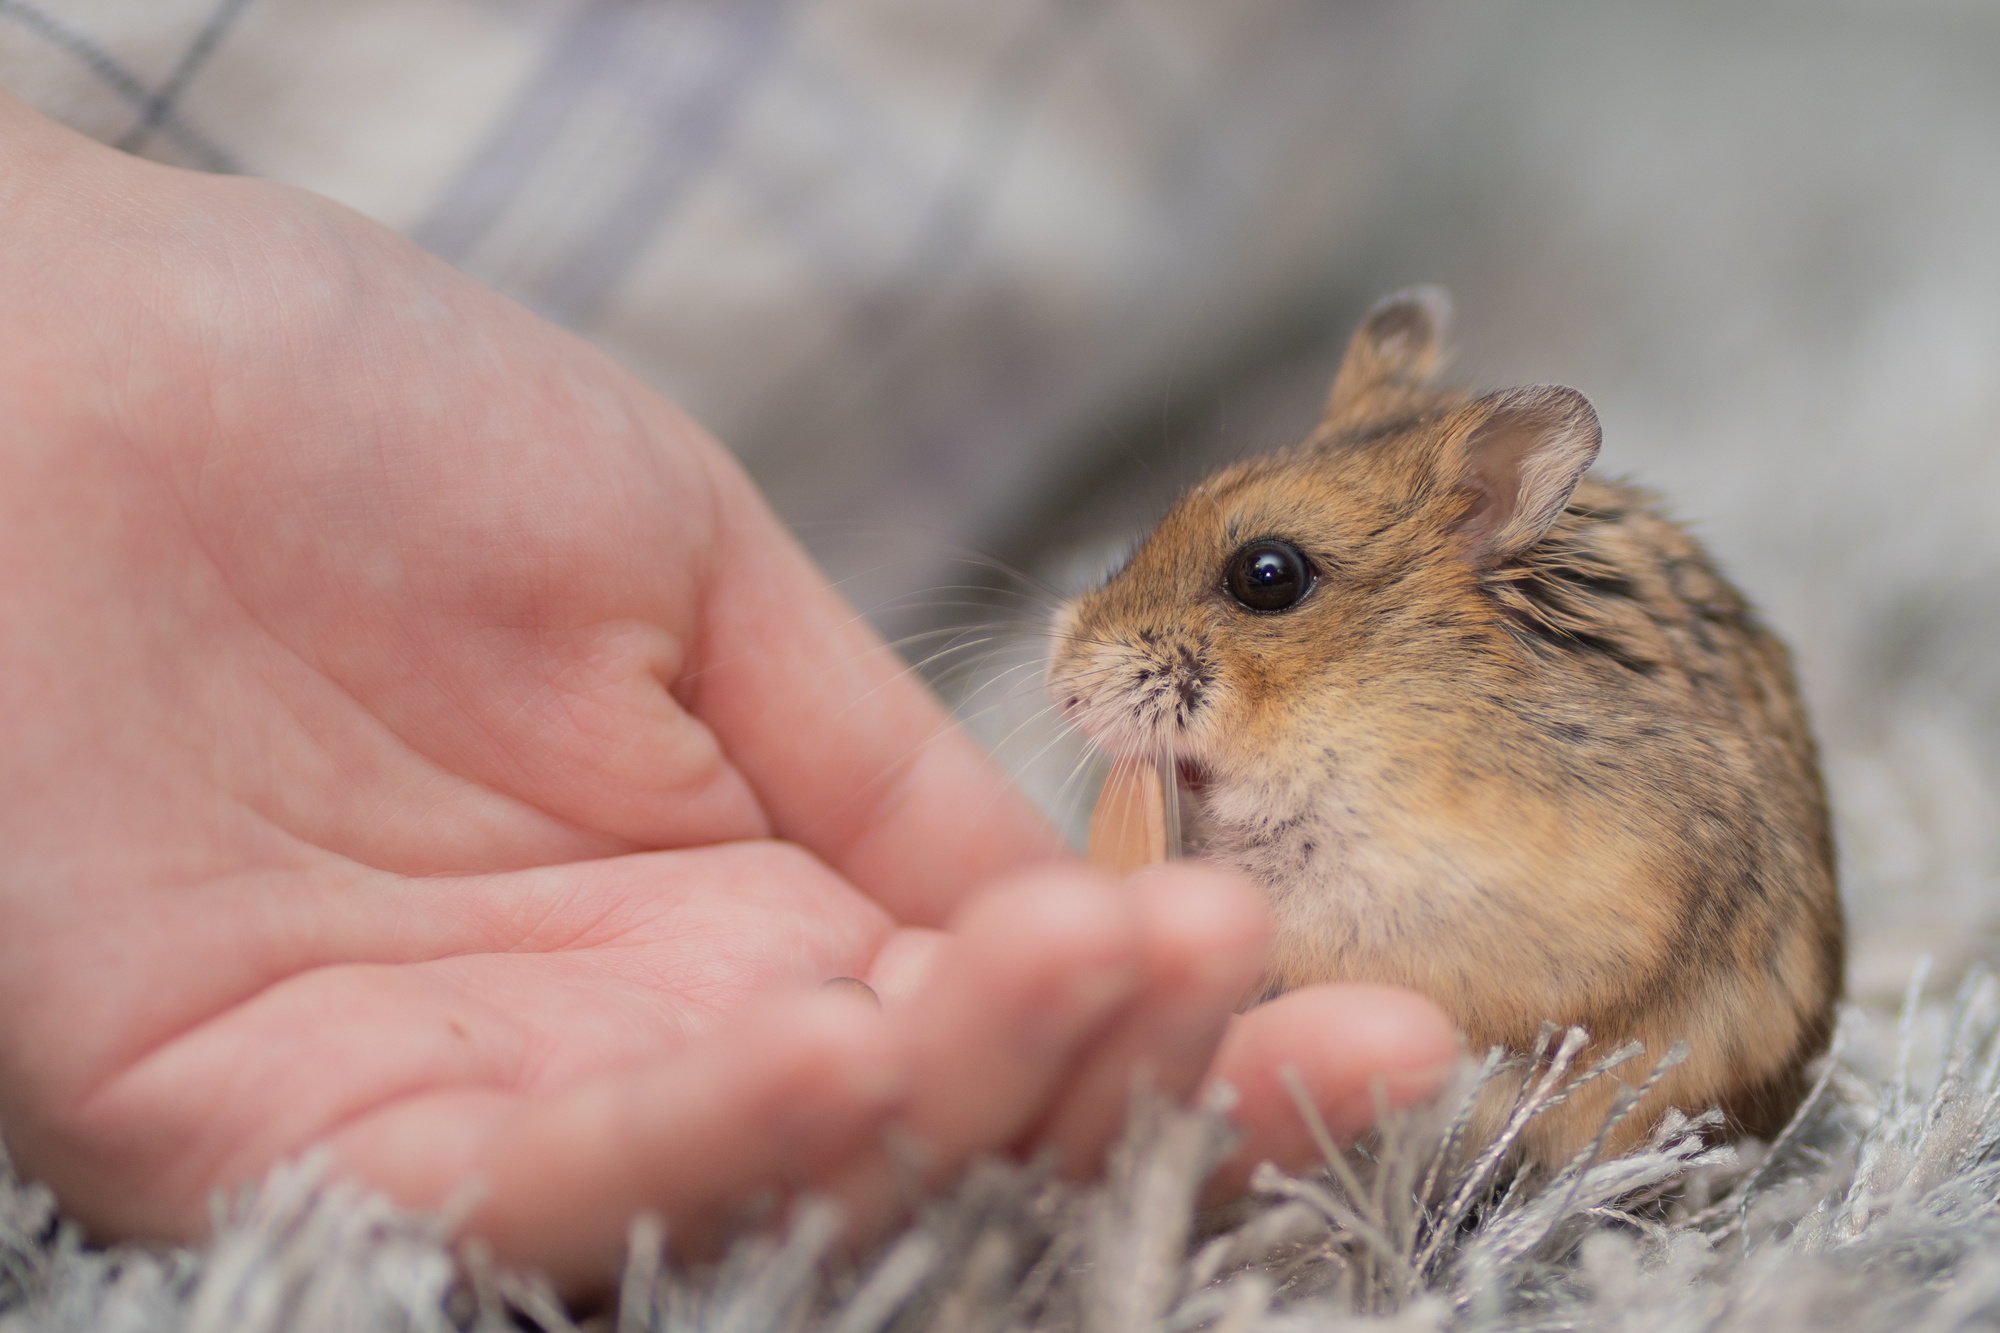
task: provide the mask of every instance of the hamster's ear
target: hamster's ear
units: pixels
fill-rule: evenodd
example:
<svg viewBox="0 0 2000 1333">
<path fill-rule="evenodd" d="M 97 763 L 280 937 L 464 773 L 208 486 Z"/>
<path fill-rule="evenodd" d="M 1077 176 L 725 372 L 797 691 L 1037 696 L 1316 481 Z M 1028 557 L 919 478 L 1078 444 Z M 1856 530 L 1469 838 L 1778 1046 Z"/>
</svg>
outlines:
<svg viewBox="0 0 2000 1333">
<path fill-rule="evenodd" d="M 1455 525 L 1467 538 L 1470 557 L 1479 567 L 1490 567 L 1530 546 L 1549 530 L 1598 452 L 1601 438 L 1600 424 L 1592 405 L 1577 390 L 1544 384 L 1505 391 L 1482 398 L 1464 410 L 1469 427 L 1459 447 L 1464 466 L 1463 486 L 1473 493 L 1472 507 Z"/>
<path fill-rule="evenodd" d="M 1324 414 L 1326 423 L 1341 428 L 1368 424 L 1401 410 L 1399 390 L 1423 388 L 1443 364 L 1453 305 L 1442 287 L 1419 285 L 1395 293 L 1374 304 L 1351 339 L 1331 389 Z"/>
</svg>

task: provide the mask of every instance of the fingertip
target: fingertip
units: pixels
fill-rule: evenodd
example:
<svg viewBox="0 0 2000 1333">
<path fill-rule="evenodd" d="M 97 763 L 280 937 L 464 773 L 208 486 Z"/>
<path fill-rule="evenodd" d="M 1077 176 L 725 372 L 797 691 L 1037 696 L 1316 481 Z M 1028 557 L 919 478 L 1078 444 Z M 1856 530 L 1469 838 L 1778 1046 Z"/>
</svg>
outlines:
<svg viewBox="0 0 2000 1333">
<path fill-rule="evenodd" d="M 1424 1095 L 1441 1083 L 1461 1052 L 1457 1028 L 1437 1003 L 1416 991 L 1400 987 L 1360 983 L 1305 987 L 1280 997 L 1267 1006 L 1285 1017 L 1287 1025 L 1336 1028 L 1352 1064 L 1414 1079 L 1433 1078 Z"/>
<path fill-rule="evenodd" d="M 1211 1064 L 1234 1011 L 1263 973 L 1270 929 L 1260 894 L 1231 873 L 1200 867 L 1159 867 L 1133 875 L 1113 890 L 1136 913 L 1144 952 L 1140 988 L 1134 999 L 1079 1059 L 1060 1098 L 1025 1143 L 1060 1150 L 1063 1175 L 1080 1179 L 1100 1170 L 1104 1151 L 1125 1121 L 1127 1102 L 1140 1070 L 1155 1089 L 1177 1100 L 1191 1093 Z"/>
<path fill-rule="evenodd" d="M 1435 1003 L 1414 992 L 1384 985 L 1342 984 L 1309 987 L 1294 991 L 1237 1018 L 1212 1068 L 1210 1081 L 1231 1083 L 1240 1097 L 1232 1116 L 1244 1130 L 1247 1139 L 1211 1183 L 1210 1197 L 1226 1197 L 1242 1188 L 1256 1162 L 1268 1159 L 1290 1170 L 1317 1159 L 1318 1150 L 1283 1071 L 1292 1068 L 1326 1126 L 1339 1140 L 1348 1141 L 1369 1129 L 1382 1105 L 1392 1110 L 1430 1097 L 1448 1080 L 1460 1054 L 1455 1027 Z"/>
<path fill-rule="evenodd" d="M 934 1151 L 931 1174 L 937 1177 L 973 1153 L 1012 1146 L 1047 1116 L 1053 1098 L 1074 1078 L 1078 1064 L 1129 1012 L 1148 982 L 1147 943 L 1139 902 L 1108 877 L 1075 865 L 1041 868 L 996 885 L 959 913 L 948 936 L 938 943 L 921 994 L 887 1013 L 892 1026 L 904 1036 L 922 1081 L 913 1093 L 904 1124 Z"/>
<path fill-rule="evenodd" d="M 1429 1095 L 1442 1085 L 1460 1055 L 1456 1028 L 1433 1000 L 1401 987 L 1356 983 L 1305 987 L 1291 991 L 1241 1016 L 1217 1062 L 1230 1068 L 1233 1082 L 1245 1096 L 1277 1089 L 1289 1103 L 1277 1074 L 1286 1064 L 1296 1067 L 1334 1132 L 1353 1135 L 1366 1129 L 1374 1118 L 1376 1083 L 1388 1093 L 1391 1106 L 1401 1106 Z"/>
<path fill-rule="evenodd" d="M 1108 877 L 1078 865 L 1058 864 L 1005 880 L 967 905 L 955 918 L 949 933 L 991 957 L 1051 965 L 1063 970 L 1136 966 L 1144 934 L 1138 906 Z"/>
<path fill-rule="evenodd" d="M 1154 963 L 1188 970 L 1197 984 L 1251 984 L 1262 967 L 1271 942 L 1272 926 L 1267 901 L 1247 880 L 1230 871 L 1208 866 L 1178 865 L 1145 869 L 1127 882 L 1141 906 L 1143 927 Z"/>
<path fill-rule="evenodd" d="M 824 1108 L 824 1098 L 832 1095 L 857 1112 L 887 1109 L 899 1103 L 910 1092 L 908 1064 L 884 1020 L 879 1004 L 857 988 L 828 987 L 775 1002 L 755 1015 L 740 1038 L 747 1048 L 789 1053 L 774 1063 L 794 1092 L 811 1095 Z"/>
</svg>

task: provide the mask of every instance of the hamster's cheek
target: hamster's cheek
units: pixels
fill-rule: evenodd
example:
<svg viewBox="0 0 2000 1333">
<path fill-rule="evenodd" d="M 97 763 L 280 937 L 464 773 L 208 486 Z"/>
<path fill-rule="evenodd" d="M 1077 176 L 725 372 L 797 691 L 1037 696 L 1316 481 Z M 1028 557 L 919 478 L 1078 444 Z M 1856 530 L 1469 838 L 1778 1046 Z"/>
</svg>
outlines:
<svg viewBox="0 0 2000 1333">
<path fill-rule="evenodd" d="M 1054 646 L 1049 663 L 1049 674 L 1052 678 L 1063 662 L 1066 655 L 1073 650 L 1079 625 L 1079 610 L 1077 601 L 1071 600 L 1063 603 L 1054 610 L 1047 628 L 1048 640 Z"/>
<path fill-rule="evenodd" d="M 1294 774 L 1281 771 L 1252 771 L 1238 771 L 1229 778 L 1211 783 L 1203 798 L 1204 815 L 1209 825 L 1243 832 L 1264 829 L 1295 820 L 1313 805 L 1313 789 Z"/>
<path fill-rule="evenodd" d="M 1059 704 L 1068 680 L 1077 673 L 1082 655 L 1076 636 L 1077 614 L 1074 603 L 1066 603 L 1055 612 L 1047 630 L 1049 651 L 1043 674 L 1045 692 Z"/>
<path fill-rule="evenodd" d="M 1219 778 L 1242 779 L 1268 774 L 1274 764 L 1282 766 L 1294 748 L 1298 722 L 1290 710 L 1243 687 L 1239 673 L 1225 666 L 1202 692 L 1200 706 L 1193 711 L 1183 730 L 1182 753 L 1202 763 Z"/>
<path fill-rule="evenodd" d="M 1174 740 L 1173 757 L 1190 769 L 1188 786 L 1205 789 L 1211 780 L 1218 765 L 1235 757 L 1230 741 L 1231 719 L 1227 707 L 1208 707 L 1185 723 Z"/>
</svg>

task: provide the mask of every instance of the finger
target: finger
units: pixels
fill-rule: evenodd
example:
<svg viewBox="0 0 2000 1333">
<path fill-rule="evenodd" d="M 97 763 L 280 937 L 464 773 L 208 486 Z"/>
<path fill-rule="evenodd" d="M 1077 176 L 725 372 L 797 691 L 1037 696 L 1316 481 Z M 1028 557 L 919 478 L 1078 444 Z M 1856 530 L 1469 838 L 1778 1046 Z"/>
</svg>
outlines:
<svg viewBox="0 0 2000 1333">
<path fill-rule="evenodd" d="M 937 1185 L 974 1153 L 1014 1145 L 1039 1119 L 1081 1055 L 1095 1043 L 1137 993 L 1143 978 L 1145 943 L 1136 910 L 1109 880 L 1082 870 L 1045 872 L 982 896 L 957 920 L 921 994 L 888 1013 L 911 1055 L 912 1093 L 898 1123 L 921 1148 L 924 1182 Z M 897 1196 L 894 1167 L 886 1155 L 859 1166 L 841 1182 L 837 1194 L 872 1225 L 881 1222 Z"/>
<path fill-rule="evenodd" d="M 921 994 L 935 974 L 938 963 L 948 952 L 950 936 L 942 931 L 919 928 L 905 928 L 892 933 L 874 958 L 866 979 L 874 991 L 887 1003 L 893 1005 L 913 1000 Z"/>
<path fill-rule="evenodd" d="M 1211 869 L 1186 867 L 1137 875 L 1126 888 L 1139 909 L 1144 944 L 1145 990 L 1087 1055 L 1044 1124 L 1032 1137 L 1032 1146 L 1057 1149 L 1064 1174 L 1078 1179 L 1096 1173 L 1105 1150 L 1121 1130 L 1135 1078 L 1177 1101 L 1191 1094 L 1209 1068 L 1232 1015 L 1260 978 L 1269 942 L 1268 915 L 1257 892 L 1235 876 Z"/>
<path fill-rule="evenodd" d="M 539 1268 L 572 1294 L 603 1288 L 616 1276 L 630 1219 L 644 1211 L 662 1218 L 676 1253 L 700 1253 L 732 1216 L 764 1192 L 812 1187 L 860 1153 L 875 1151 L 884 1118 L 904 1095 L 906 1067 L 877 1012 L 846 995 L 821 993 L 777 1003 L 670 1061 L 594 1079 L 547 1097 L 527 1098 L 480 1090 L 453 1091 L 396 1104 L 344 1128 L 333 1140 L 341 1166 L 414 1206 L 440 1207 L 473 1180 L 483 1182 L 484 1196 L 466 1226 L 508 1263 Z"/>
<path fill-rule="evenodd" d="M 1288 1065 L 1296 1068 L 1313 1103 L 1333 1134 L 1344 1143 L 1364 1133 L 1375 1120 L 1377 1087 L 1390 1108 L 1409 1104 L 1435 1092 L 1449 1075 L 1459 1053 L 1455 1029 L 1436 1005 L 1414 992 L 1387 986 L 1343 984 L 1308 987 L 1291 992 L 1238 1017 L 1223 1041 L 1210 1080 L 1232 1084 L 1240 1097 L 1231 1118 L 1245 1131 L 1245 1141 L 1210 1179 L 1204 1201 L 1217 1203 L 1242 1193 L 1255 1166 L 1266 1159 L 1293 1170 L 1319 1159 L 1310 1132 L 1279 1072 Z"/>
<path fill-rule="evenodd" d="M 972 741 L 956 728 L 930 692 L 839 595 L 780 525 L 730 462 L 718 459 L 718 560 L 706 578 L 700 661 L 685 683 L 690 707 L 711 729 L 755 791 L 777 835 L 804 844 L 910 925 L 940 926 L 974 889 L 1001 874 L 1056 855 L 1060 845 L 1048 826 Z"/>
<path fill-rule="evenodd" d="M 461 1087 L 533 1093 L 673 1056 L 763 993 L 808 990 L 829 977 L 863 972 L 890 931 L 886 913 L 795 847 L 745 844 L 415 884 L 363 871 L 322 886 L 297 881 L 274 893 L 268 881 L 191 888 L 174 901 L 128 910 L 130 929 L 175 943 L 134 964 L 126 931 L 64 946 L 67 976 L 52 969 L 47 988 L 81 1014 L 124 1003 L 120 1025 L 94 1028 L 84 1041 L 40 1044 L 34 1062 L 15 1061 L 57 1092 L 68 1126 L 58 1135 L 21 1116 L 9 1121 L 9 1145 L 64 1191 L 65 1202 L 96 1225 L 125 1234 L 171 1226 L 173 1218 L 148 1215 L 146 1199 L 197 1200 L 214 1181 L 249 1178 L 367 1110 Z M 100 979 L 78 991 L 76 977 Z"/>
<path fill-rule="evenodd" d="M 978 900 L 955 925 L 951 949 L 939 958 L 931 985 L 906 1012 L 919 1072 L 951 1071 L 952 1077 L 927 1077 L 917 1088 L 905 1116 L 908 1126 L 950 1161 L 971 1149 L 1009 1142 L 1038 1117 L 1050 1092 L 1137 992 L 1143 979 L 1145 943 L 1141 922 L 1132 902 L 1103 877 L 1067 870 L 1047 873 Z"/>
<path fill-rule="evenodd" d="M 28 982 L 81 1006 L 123 996 L 129 1011 L 103 1051 L 48 1051 L 39 1066 L 52 1078 L 106 1081 L 154 1124 L 172 1120 L 169 1102 L 189 1090 L 215 1086 L 294 1061 L 300 1068 L 259 1093 L 297 1107 L 310 1096 L 346 1106 L 356 1097 L 404 1094 L 449 1066 L 431 1047 L 460 1044 L 451 1029 L 469 1028 L 484 1046 L 482 1012 L 509 1015 L 505 1028 L 533 1033 L 536 1067 L 705 1030 L 749 996 L 863 972 L 881 948 L 892 924 L 880 907 L 797 847 L 775 843 L 742 843 L 674 852 L 649 853 L 500 874 L 413 881 L 329 862 L 295 876 L 241 876 L 126 907 L 125 931 L 105 933 L 86 918 L 64 927 L 55 951 L 69 966 L 22 970 Z M 571 1019 L 560 1016 L 595 1008 L 645 1009 L 654 1021 Z M 131 959 L 129 940 L 143 934 L 174 944 Z M 354 1060 L 329 1060 L 310 1053 L 353 1047 Z"/>
</svg>

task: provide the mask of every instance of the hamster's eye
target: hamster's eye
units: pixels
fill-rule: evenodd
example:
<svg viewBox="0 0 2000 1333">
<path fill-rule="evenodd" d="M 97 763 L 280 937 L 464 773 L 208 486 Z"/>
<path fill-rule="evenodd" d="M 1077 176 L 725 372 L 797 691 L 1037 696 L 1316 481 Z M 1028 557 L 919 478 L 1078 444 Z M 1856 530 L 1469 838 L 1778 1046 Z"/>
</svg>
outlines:
<svg viewBox="0 0 2000 1333">
<path fill-rule="evenodd" d="M 1245 546 L 1231 558 L 1225 574 L 1225 584 L 1229 592 L 1240 604 L 1253 611 L 1274 612 L 1289 609 L 1303 598 L 1312 585 L 1312 571 L 1304 556 L 1289 543 L 1267 538 Z"/>
</svg>

